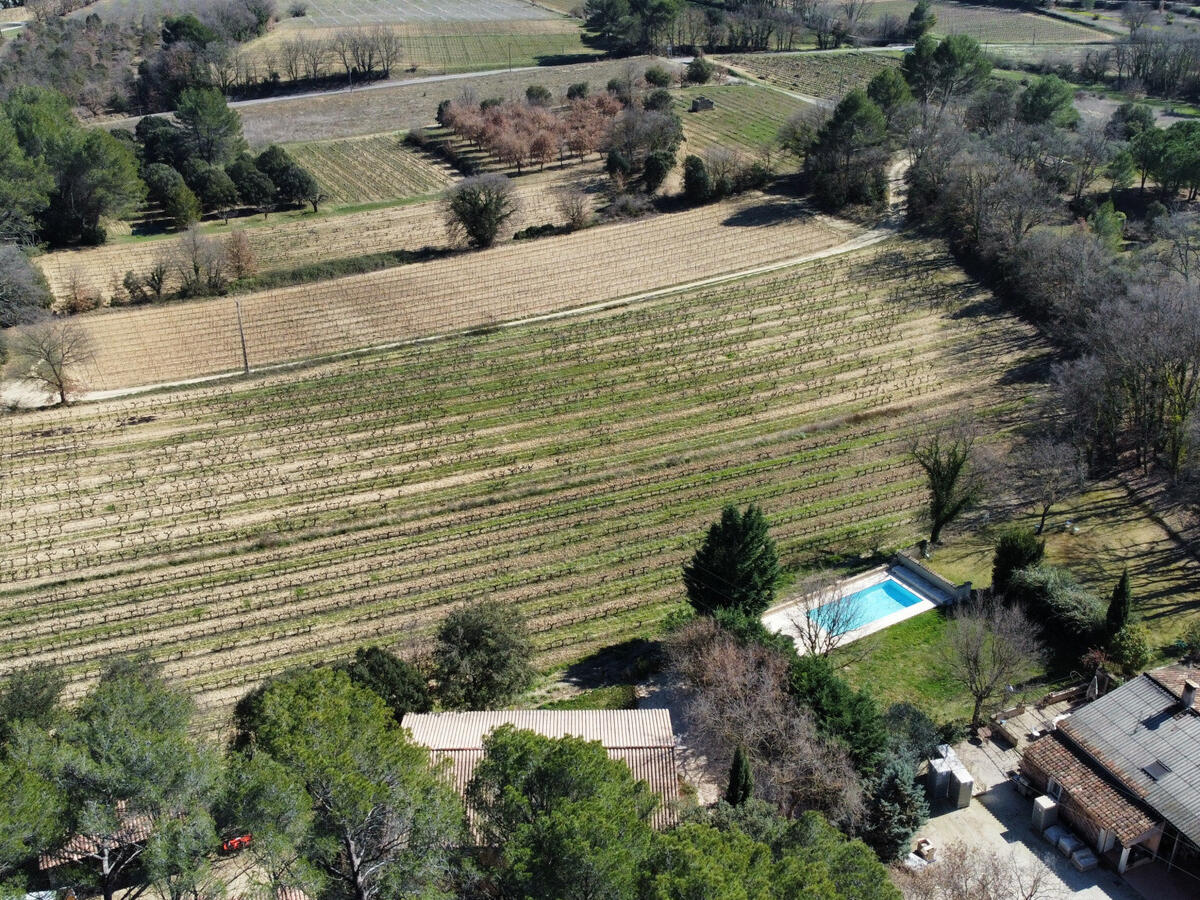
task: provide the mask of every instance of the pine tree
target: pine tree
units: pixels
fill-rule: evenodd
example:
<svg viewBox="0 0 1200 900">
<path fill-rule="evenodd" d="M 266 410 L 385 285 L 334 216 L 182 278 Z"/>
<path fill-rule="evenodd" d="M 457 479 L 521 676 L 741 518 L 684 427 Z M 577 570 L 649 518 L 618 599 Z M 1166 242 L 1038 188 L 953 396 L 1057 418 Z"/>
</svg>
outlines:
<svg viewBox="0 0 1200 900">
<path fill-rule="evenodd" d="M 867 827 L 861 836 L 884 863 L 891 862 L 904 855 L 913 835 L 928 819 L 929 809 L 923 788 L 917 783 L 914 766 L 911 761 L 898 757 L 890 757 L 867 797 Z"/>
<path fill-rule="evenodd" d="M 1109 636 L 1114 636 L 1128 623 L 1131 611 L 1132 601 L 1128 572 L 1126 567 L 1113 591 L 1106 617 L 1106 628 Z"/>
<path fill-rule="evenodd" d="M 774 601 L 774 588 L 781 574 L 775 545 L 769 534 L 766 518 L 756 505 L 752 504 L 741 514 L 734 505 L 725 505 L 720 520 L 711 526 L 701 547 L 684 569 L 683 574 L 689 602 L 701 614 L 710 615 L 720 609 L 732 609 L 752 618 L 760 616 Z"/>
<path fill-rule="evenodd" d="M 753 796 L 753 778 L 747 754 L 742 746 L 738 744 L 733 758 L 725 800 L 732 806 L 739 806 Z"/>
</svg>

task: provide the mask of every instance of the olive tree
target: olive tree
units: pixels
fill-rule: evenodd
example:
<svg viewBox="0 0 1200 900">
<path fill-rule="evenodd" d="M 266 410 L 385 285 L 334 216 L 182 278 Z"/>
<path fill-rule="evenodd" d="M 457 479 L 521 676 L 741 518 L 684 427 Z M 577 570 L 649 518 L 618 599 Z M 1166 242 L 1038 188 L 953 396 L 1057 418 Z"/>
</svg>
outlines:
<svg viewBox="0 0 1200 900">
<path fill-rule="evenodd" d="M 525 623 L 517 609 L 497 602 L 480 602 L 460 608 L 449 615 L 438 630 L 433 655 L 434 669 L 440 696 L 445 707 L 462 709 L 487 709 L 506 704 L 531 685 L 533 671 L 530 661 L 532 649 Z"/>
<path fill-rule="evenodd" d="M 457 241 L 466 240 L 470 245 L 484 249 L 494 243 L 503 225 L 517 211 L 517 202 L 513 192 L 511 181 L 504 175 L 494 173 L 468 178 L 452 187 L 443 198 L 448 231 L 452 240 Z"/>
</svg>

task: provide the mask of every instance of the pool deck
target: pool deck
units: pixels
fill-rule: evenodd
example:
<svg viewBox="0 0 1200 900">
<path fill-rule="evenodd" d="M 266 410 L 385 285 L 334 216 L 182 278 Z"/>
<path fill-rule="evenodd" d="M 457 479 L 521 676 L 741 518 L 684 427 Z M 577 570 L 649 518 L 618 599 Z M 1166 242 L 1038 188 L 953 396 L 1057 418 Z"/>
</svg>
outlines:
<svg viewBox="0 0 1200 900">
<path fill-rule="evenodd" d="M 925 612 L 954 602 L 954 598 L 945 590 L 902 566 L 889 563 L 843 581 L 840 586 L 840 596 L 844 597 L 892 579 L 923 599 L 919 602 L 903 608 L 845 633 L 839 644 L 847 644 Z M 784 603 L 767 611 L 761 620 L 768 630 L 797 638 L 797 631 L 793 618 L 806 615 L 805 598 L 801 597 Z M 800 641 L 796 643 L 799 653 L 806 652 Z"/>
</svg>

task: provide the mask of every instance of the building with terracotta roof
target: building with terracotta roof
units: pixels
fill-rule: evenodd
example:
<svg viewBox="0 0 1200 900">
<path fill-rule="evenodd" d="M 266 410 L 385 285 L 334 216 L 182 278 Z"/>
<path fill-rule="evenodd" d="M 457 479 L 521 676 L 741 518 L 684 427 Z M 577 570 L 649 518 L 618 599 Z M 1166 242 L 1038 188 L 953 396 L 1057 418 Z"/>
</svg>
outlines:
<svg viewBox="0 0 1200 900">
<path fill-rule="evenodd" d="M 1186 666 L 1168 666 L 1142 675 L 1086 705 L 1058 723 L 1057 728 L 1029 745 L 1022 756 L 1021 772 L 1035 786 L 1057 802 L 1060 817 L 1122 873 L 1130 866 L 1155 859 L 1200 874 L 1200 709 L 1196 708 L 1200 671 Z"/>
<path fill-rule="evenodd" d="M 678 772 L 675 755 L 676 744 L 668 710 L 662 709 L 640 710 L 530 710 L 478 711 L 407 714 L 401 724 L 409 730 L 415 742 L 430 748 L 432 761 L 449 760 L 454 788 L 463 795 L 478 763 L 484 756 L 483 741 L 492 731 L 504 724 L 551 738 L 571 736 L 601 743 L 610 758 L 624 761 L 636 779 L 645 781 L 661 800 L 651 819 L 651 825 L 661 829 L 673 824 L 676 816 L 679 796 Z"/>
</svg>

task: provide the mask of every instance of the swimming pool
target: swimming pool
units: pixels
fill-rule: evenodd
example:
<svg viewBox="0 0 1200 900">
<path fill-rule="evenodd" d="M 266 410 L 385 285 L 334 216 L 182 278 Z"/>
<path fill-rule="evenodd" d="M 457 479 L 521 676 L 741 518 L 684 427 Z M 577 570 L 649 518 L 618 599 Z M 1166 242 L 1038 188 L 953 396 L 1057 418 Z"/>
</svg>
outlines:
<svg viewBox="0 0 1200 900">
<path fill-rule="evenodd" d="M 894 578 L 889 577 L 882 581 L 839 599 L 823 605 L 808 613 L 809 618 L 827 630 L 833 625 L 841 632 L 857 629 L 925 600 Z M 850 604 L 855 613 L 851 622 L 838 621 L 842 615 L 841 610 L 847 608 L 844 604 Z"/>
</svg>

